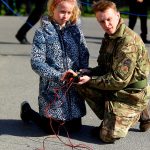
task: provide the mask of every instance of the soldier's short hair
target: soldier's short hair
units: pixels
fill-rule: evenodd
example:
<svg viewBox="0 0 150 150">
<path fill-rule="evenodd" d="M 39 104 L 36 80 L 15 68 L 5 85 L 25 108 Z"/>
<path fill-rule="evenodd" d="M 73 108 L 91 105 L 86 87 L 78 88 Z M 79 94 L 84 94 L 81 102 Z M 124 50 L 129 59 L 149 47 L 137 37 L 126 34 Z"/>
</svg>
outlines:
<svg viewBox="0 0 150 150">
<path fill-rule="evenodd" d="M 92 8 L 95 13 L 99 11 L 103 12 L 109 8 L 111 8 L 116 11 L 118 11 L 115 3 L 111 1 L 105 0 L 100 0 L 96 2 L 94 2 L 94 5 L 93 3 Z"/>
</svg>

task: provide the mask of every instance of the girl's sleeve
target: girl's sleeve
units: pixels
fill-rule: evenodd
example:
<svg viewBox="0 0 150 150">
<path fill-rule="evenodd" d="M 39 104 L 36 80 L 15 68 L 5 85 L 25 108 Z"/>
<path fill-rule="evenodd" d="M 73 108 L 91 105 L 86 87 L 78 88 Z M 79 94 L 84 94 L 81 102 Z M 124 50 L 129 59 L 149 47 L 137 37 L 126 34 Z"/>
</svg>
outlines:
<svg viewBox="0 0 150 150">
<path fill-rule="evenodd" d="M 61 72 L 60 72 L 53 67 L 48 64 L 46 60 L 46 52 L 47 54 L 46 45 L 46 41 L 43 35 L 43 34 L 42 30 L 37 30 L 35 33 L 33 40 L 33 43 L 31 53 L 31 66 L 32 68 L 39 76 L 50 79 L 51 80 L 57 80 L 62 76 Z"/>
</svg>

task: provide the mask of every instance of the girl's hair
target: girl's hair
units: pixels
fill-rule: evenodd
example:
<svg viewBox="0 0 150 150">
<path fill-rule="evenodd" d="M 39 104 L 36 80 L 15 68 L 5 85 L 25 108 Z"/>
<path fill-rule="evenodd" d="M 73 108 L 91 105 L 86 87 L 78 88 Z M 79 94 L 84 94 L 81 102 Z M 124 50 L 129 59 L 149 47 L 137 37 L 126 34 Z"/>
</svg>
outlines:
<svg viewBox="0 0 150 150">
<path fill-rule="evenodd" d="M 96 2 L 95 2 L 92 7 L 92 8 L 95 13 L 99 11 L 103 12 L 109 8 L 112 8 L 113 10 L 118 11 L 115 3 L 111 1 L 107 0 L 100 0 Z"/>
<path fill-rule="evenodd" d="M 72 12 L 72 15 L 70 19 L 71 23 L 76 23 L 81 13 L 80 8 L 79 2 L 76 0 L 48 0 L 47 6 L 48 14 L 50 17 L 53 17 L 53 14 L 54 10 L 59 3 L 63 1 L 72 2 L 74 4 L 74 8 Z"/>
</svg>

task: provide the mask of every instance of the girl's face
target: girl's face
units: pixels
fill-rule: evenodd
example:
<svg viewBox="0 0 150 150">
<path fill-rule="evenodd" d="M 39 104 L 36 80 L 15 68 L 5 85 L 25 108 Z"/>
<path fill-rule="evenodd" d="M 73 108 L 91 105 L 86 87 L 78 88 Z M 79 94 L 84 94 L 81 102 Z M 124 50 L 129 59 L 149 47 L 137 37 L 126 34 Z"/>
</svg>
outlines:
<svg viewBox="0 0 150 150">
<path fill-rule="evenodd" d="M 66 22 L 69 21 L 70 17 L 72 16 L 72 12 L 74 8 L 74 5 L 76 5 L 72 2 L 67 1 L 63 1 L 59 3 L 55 8 L 53 14 L 54 12 L 53 17 L 53 18 L 60 26 L 64 27 L 62 26 L 65 26 Z"/>
</svg>

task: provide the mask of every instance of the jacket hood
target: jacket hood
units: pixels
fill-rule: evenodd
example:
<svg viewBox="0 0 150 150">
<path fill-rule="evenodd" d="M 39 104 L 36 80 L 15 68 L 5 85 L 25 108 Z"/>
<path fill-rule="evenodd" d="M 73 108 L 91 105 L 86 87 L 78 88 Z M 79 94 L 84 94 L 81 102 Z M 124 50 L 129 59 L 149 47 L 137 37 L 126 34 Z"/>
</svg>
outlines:
<svg viewBox="0 0 150 150">
<path fill-rule="evenodd" d="M 66 24 L 65 27 L 61 28 L 61 26 L 53 20 L 47 15 L 46 15 L 42 17 L 41 20 L 41 24 L 42 28 L 43 28 L 48 32 L 52 32 L 50 31 L 54 29 L 54 27 L 58 30 L 62 30 L 63 29 L 72 27 L 76 26 L 81 27 L 81 21 L 79 18 L 78 21 L 77 20 L 76 24 L 72 24 L 69 20 Z"/>
<path fill-rule="evenodd" d="M 48 16 L 43 16 L 41 19 L 41 26 L 48 32 L 52 32 L 50 31 L 54 29 L 54 27 L 58 30 L 63 30 L 63 29 L 75 26 L 80 23 L 79 22 L 79 20 L 77 24 L 71 24 L 71 23 L 69 20 L 66 24 L 65 27 L 61 28 L 61 26 L 53 20 L 47 15 Z"/>
</svg>

